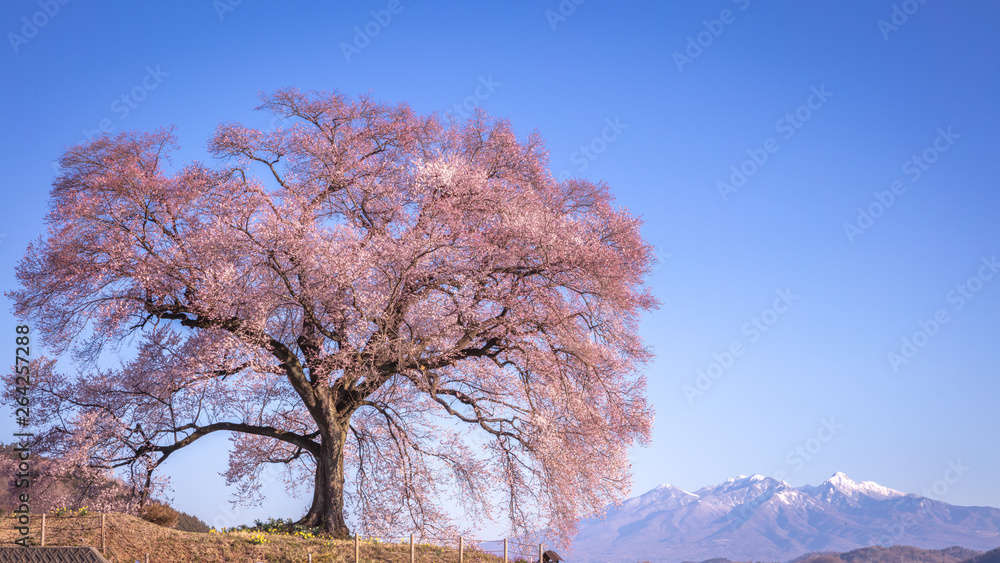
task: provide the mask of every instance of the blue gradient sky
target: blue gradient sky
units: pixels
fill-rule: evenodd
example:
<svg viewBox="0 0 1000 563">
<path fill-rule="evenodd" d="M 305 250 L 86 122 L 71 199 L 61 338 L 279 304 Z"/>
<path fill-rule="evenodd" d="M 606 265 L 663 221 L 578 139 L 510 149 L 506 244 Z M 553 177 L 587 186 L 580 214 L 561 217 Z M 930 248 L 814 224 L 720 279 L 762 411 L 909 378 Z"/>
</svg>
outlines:
<svg viewBox="0 0 1000 563">
<path fill-rule="evenodd" d="M 270 116 L 252 111 L 259 93 L 290 86 L 409 102 L 420 113 L 445 112 L 467 101 L 510 120 L 522 136 L 536 128 L 548 142 L 552 171 L 608 182 L 622 204 L 645 219 L 644 233 L 663 261 L 648 282 L 663 306 L 643 319 L 642 335 L 658 356 L 645 372 L 657 414 L 653 445 L 634 452 L 635 495 L 666 482 L 691 491 L 739 474 L 778 475 L 794 486 L 819 483 L 835 472 L 962 505 L 1000 506 L 1000 428 L 997 353 L 1000 348 L 1000 278 L 983 265 L 1000 252 L 997 164 L 1000 145 L 1000 5 L 991 2 L 899 1 L 894 31 L 892 0 L 662 3 L 563 0 L 564 20 L 557 0 L 455 3 L 366 1 L 349 3 L 220 1 L 117 3 L 68 2 L 49 18 L 38 0 L 8 0 L 0 9 L 3 127 L 4 212 L 0 224 L 0 290 L 14 287 L 13 268 L 30 240 L 40 234 L 55 158 L 102 124 L 143 131 L 175 123 L 182 147 L 174 162 L 206 158 L 205 143 L 222 120 L 267 128 Z M 225 437 L 201 442 L 170 461 L 176 506 L 214 525 L 229 508 L 223 481 Z M 266 515 L 298 517 L 306 500 L 288 500 L 281 484 L 270 484 L 268 508 L 230 514 L 232 524 Z M 904 364 L 890 361 L 940 309 L 947 318 Z M 734 167 L 753 171 L 742 186 L 722 198 L 718 182 L 729 182 Z M 859 206 L 879 216 L 849 238 L 843 225 L 859 225 Z M 352 54 L 343 50 L 366 25 L 377 33 Z M 8 301 L 1 329 L 14 349 Z M 398 12 L 383 26 L 371 14 L 391 7 Z M 898 192 L 887 207 L 875 195 L 895 186 Z M 915 178 L 913 157 L 935 159 Z M 120 97 L 134 91 L 143 99 L 130 107 Z M 797 127 L 789 131 L 782 120 L 798 111 Z M 980 291 L 957 299 L 962 284 Z M 769 329 L 754 336 L 754 317 Z M 9 436 L 14 424 L 4 419 L 0 431 Z M 699 370 L 719 377 L 698 382 Z M 741 356 L 723 356 L 734 344 Z M 962 476 L 947 470 L 960 461 Z M 30 20 L 44 23 L 31 35 Z"/>
</svg>

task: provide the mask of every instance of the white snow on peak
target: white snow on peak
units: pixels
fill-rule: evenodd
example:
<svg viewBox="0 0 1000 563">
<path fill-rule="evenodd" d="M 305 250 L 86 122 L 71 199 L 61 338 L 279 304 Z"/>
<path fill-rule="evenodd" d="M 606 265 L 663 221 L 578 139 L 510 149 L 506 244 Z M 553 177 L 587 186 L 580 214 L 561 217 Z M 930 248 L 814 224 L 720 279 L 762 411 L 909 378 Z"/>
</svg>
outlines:
<svg viewBox="0 0 1000 563">
<path fill-rule="evenodd" d="M 765 479 L 764 475 L 754 474 L 750 476 L 741 474 L 733 478 L 727 479 L 727 482 L 732 483 L 738 481 L 748 480 L 752 482 L 760 481 Z"/>
<path fill-rule="evenodd" d="M 673 485 L 664 483 L 658 486 L 648 492 L 674 491 L 683 495 L 698 496 L 693 493 L 687 491 Z"/>
<path fill-rule="evenodd" d="M 853 485 L 854 481 L 848 476 L 843 472 L 838 471 L 826 481 L 833 483 L 843 483 Z"/>
<path fill-rule="evenodd" d="M 838 471 L 824 483 L 836 490 L 849 497 L 855 498 L 860 495 L 878 499 L 882 499 L 900 496 L 905 496 L 905 493 L 885 487 L 871 481 L 864 481 L 859 483 L 854 481 L 844 473 Z"/>
<path fill-rule="evenodd" d="M 785 489 L 776 493 L 774 497 L 781 501 L 783 504 L 790 505 L 797 499 L 798 491 L 791 489 Z"/>
</svg>

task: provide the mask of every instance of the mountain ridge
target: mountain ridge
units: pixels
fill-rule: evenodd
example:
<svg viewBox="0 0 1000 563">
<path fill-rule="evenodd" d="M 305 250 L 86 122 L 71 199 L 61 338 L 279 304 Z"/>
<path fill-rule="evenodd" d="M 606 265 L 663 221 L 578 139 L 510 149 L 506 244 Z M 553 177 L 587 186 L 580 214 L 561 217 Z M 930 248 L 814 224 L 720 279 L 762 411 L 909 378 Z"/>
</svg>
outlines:
<svg viewBox="0 0 1000 563">
<path fill-rule="evenodd" d="M 811 552 L 845 552 L 876 545 L 910 545 L 923 549 L 940 549 L 957 546 L 985 552 L 1000 545 L 1000 509 L 989 507 L 961 507 L 885 487 L 871 481 L 856 482 L 839 471 L 818 486 L 792 487 L 786 482 L 759 475 L 740 476 L 690 492 L 666 483 L 608 509 L 603 519 L 583 520 L 573 545 L 573 560 L 588 563 L 647 561 L 651 563 L 676 563 L 721 558 L 746 561 L 786 561 Z"/>
</svg>

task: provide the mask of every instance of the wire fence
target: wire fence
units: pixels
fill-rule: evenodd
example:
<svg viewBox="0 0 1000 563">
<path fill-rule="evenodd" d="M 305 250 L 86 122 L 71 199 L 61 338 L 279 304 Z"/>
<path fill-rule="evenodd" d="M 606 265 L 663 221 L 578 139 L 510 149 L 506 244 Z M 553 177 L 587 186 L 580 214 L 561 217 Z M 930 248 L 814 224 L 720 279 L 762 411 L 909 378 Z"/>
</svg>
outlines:
<svg viewBox="0 0 1000 563">
<path fill-rule="evenodd" d="M 6 533 L 0 536 L 0 545 L 63 546 L 90 546 L 96 548 L 110 563 L 150 563 L 190 561 L 191 551 L 182 548 L 176 540 L 139 537 L 114 519 L 101 514 L 62 516 L 31 514 L 26 525 L 23 516 L 2 516 L 0 520 Z M 360 563 L 377 562 L 402 563 L 532 563 L 543 561 L 544 545 L 509 539 L 485 540 L 461 537 L 453 545 L 420 542 L 412 535 L 394 538 L 356 536 L 349 540 L 331 541 L 305 549 L 302 557 L 283 555 L 280 560 L 307 563 L 345 562 Z M 226 547 L 203 541 L 198 547 L 198 560 L 203 561 L 232 561 L 235 554 L 227 552 Z M 235 559 L 251 563 L 260 563 L 268 557 L 262 553 L 259 559 Z M 19 526 L 27 530 L 27 534 L 10 534 Z"/>
<path fill-rule="evenodd" d="M 460 537 L 454 545 L 417 542 L 412 534 L 408 537 L 392 538 L 368 538 L 356 536 L 352 541 L 354 545 L 353 557 L 349 561 L 356 563 L 367 561 L 387 561 L 403 563 L 474 563 L 502 561 L 506 563 L 514 563 L 523 562 L 534 563 L 542 560 L 544 545 L 506 539 L 494 540 L 485 540 Z M 401 559 L 400 546 L 408 548 L 402 555 L 407 556 Z"/>
<path fill-rule="evenodd" d="M 57 546 L 91 546 L 97 548 L 111 563 L 145 563 L 149 552 L 137 545 L 121 527 L 113 523 L 102 514 L 59 516 L 31 514 L 27 525 L 23 521 L 23 517 L 15 516 L 7 516 L 2 519 L 14 522 L 4 528 L 11 529 L 18 525 L 28 529 L 28 534 L 19 533 L 16 537 L 10 538 L 4 537 L 0 544 L 4 545 Z"/>
</svg>

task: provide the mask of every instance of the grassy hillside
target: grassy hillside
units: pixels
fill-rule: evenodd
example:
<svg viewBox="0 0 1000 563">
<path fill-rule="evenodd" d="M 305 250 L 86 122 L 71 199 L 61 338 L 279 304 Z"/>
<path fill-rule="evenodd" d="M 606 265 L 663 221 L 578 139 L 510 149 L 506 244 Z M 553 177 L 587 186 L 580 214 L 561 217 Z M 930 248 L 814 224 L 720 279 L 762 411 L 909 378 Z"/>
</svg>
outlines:
<svg viewBox="0 0 1000 563">
<path fill-rule="evenodd" d="M 283 534 L 268 534 L 248 532 L 206 533 L 184 532 L 155 525 L 136 517 L 122 514 L 107 514 L 106 519 L 106 557 L 113 563 L 143 562 L 148 552 L 152 563 L 238 562 L 305 563 L 310 552 L 314 563 L 354 563 L 354 542 Z M 100 515 L 91 515 L 59 518 L 49 515 L 46 519 L 46 545 L 88 545 L 100 548 Z M 409 545 L 360 541 L 360 562 L 408 563 L 409 559 Z M 458 549 L 425 544 L 416 546 L 416 560 L 420 563 L 459 562 Z M 10 516 L 0 519 L 0 544 L 10 547 L 18 536 Z M 470 563 L 497 563 L 503 559 L 468 547 L 464 551 L 464 561 Z M 36 546 L 40 540 L 40 516 L 32 514 L 30 536 Z"/>
</svg>

